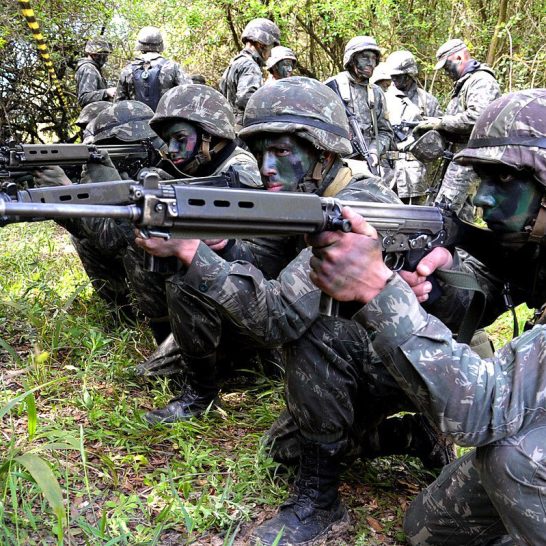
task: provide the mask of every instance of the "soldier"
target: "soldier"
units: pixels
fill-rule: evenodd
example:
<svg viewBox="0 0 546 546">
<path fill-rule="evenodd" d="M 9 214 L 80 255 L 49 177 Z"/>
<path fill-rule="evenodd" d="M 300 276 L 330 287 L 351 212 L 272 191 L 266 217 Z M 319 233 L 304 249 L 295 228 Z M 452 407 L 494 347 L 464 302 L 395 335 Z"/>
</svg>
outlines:
<svg viewBox="0 0 546 546">
<path fill-rule="evenodd" d="M 165 59 L 161 54 L 164 48 L 163 37 L 158 27 L 148 26 L 143 28 L 139 31 L 136 42 L 135 50 L 141 53 L 139 57 L 128 64 L 121 72 L 116 92 L 116 101 L 129 99 L 141 101 L 155 111 L 160 98 L 170 89 L 179 85 L 191 83 L 190 79 L 184 72 L 177 62 Z"/>
<path fill-rule="evenodd" d="M 356 116 L 364 137 L 367 141 L 373 166 L 377 166 L 381 155 L 390 148 L 393 136 L 392 129 L 386 117 L 387 112 L 386 101 L 381 89 L 376 85 L 368 83 L 374 70 L 381 58 L 381 51 L 374 38 L 367 36 L 357 36 L 348 42 L 344 50 L 343 64 L 345 71 L 329 79 L 326 83 L 333 79 L 337 82 L 341 97 L 347 106 Z"/>
<path fill-rule="evenodd" d="M 213 317 L 219 316 L 249 345 L 275 347 L 285 344 L 288 406 L 299 428 L 297 454 L 300 458 L 294 498 L 282 506 L 277 516 L 255 530 L 253 541 L 270 546 L 279 534 L 284 534 L 279 546 L 313 544 L 347 527 L 348 515 L 338 496 L 340 466 L 349 444 L 349 431 L 360 438 L 368 432 L 375 437 L 376 427 L 387 415 L 412 407 L 391 378 L 375 365 L 379 359 L 371 353 L 365 330 L 346 317 L 322 317 L 319 312 L 320 293 L 309 281 L 309 249 L 300 250 L 301 244 L 293 249 L 292 260 L 276 279 L 268 280 L 262 271 L 248 263 L 227 261 L 198 240 L 137 239 L 137 244 L 158 256 L 176 255 L 185 268 L 167 282 L 172 317 L 184 312 L 187 293 L 207 303 Z M 358 162 L 342 160 L 340 156 L 349 153 L 351 146 L 345 109 L 334 92 L 315 80 L 293 76 L 261 88 L 249 100 L 241 134 L 258 159 L 265 188 L 269 191 L 301 191 L 342 198 L 384 202 L 397 202 L 396 196 L 367 174 L 366 168 Z M 406 420 L 398 429 L 397 443 L 406 442 Z M 216 335 L 216 321 L 209 328 L 212 335 Z M 203 345 L 194 348 L 207 357 Z M 407 445 L 396 446 L 405 452 Z"/>
<path fill-rule="evenodd" d="M 392 84 L 392 80 L 388 69 L 385 62 L 380 62 L 375 68 L 372 75 L 370 79 L 370 83 L 378 85 L 385 94 Z"/>
<path fill-rule="evenodd" d="M 426 166 L 415 158 L 407 149 L 414 141 L 411 128 L 402 124 L 406 122 L 417 122 L 426 117 L 437 117 L 442 115 L 437 99 L 418 85 L 418 68 L 414 56 L 408 51 L 401 50 L 391 53 L 386 60 L 386 67 L 394 84 L 386 94 L 389 113 L 389 118 L 394 130 L 396 151 L 387 152 L 387 157 L 394 162 L 394 170 L 392 187 L 403 202 L 410 204 L 424 204 L 429 183 L 430 177 L 427 177 Z"/>
<path fill-rule="evenodd" d="M 83 107 L 93 102 L 100 101 L 112 101 L 116 91 L 114 87 L 109 87 L 102 74 L 101 69 L 107 61 L 108 57 L 112 50 L 111 46 L 105 39 L 98 37 L 89 40 L 86 44 L 85 49 L 86 57 L 79 60 L 77 64 L 75 75 L 77 90 L 78 103 Z"/>
<path fill-rule="evenodd" d="M 272 48 L 280 44 L 280 31 L 277 25 L 268 19 L 258 18 L 250 21 L 243 31 L 241 38 L 245 48 L 234 57 L 222 75 L 219 86 L 221 93 L 226 97 L 234 112 L 236 124 L 236 129 L 240 128 L 245 108 L 251 96 L 263 83 L 262 68 L 270 56 Z"/>
<path fill-rule="evenodd" d="M 287 77 L 291 77 L 296 66 L 297 62 L 296 56 L 290 48 L 282 46 L 277 46 L 272 49 L 270 58 L 266 62 L 266 67 L 270 74 L 268 77 L 267 82 L 273 82 Z"/>
<path fill-rule="evenodd" d="M 463 446 L 478 446 L 444 469 L 441 475 L 411 505 L 405 524 L 407 537 L 414 545 L 507 544 L 544 545 L 546 473 L 544 391 L 546 393 L 544 303 L 546 296 L 544 257 L 545 226 L 543 202 L 546 191 L 546 90 L 538 89 L 508 94 L 488 105 L 476 123 L 466 149 L 458 153 L 454 161 L 474 168 L 482 179 L 474 202 L 484 210 L 483 218 L 494 234 L 492 247 L 480 249 L 491 269 L 474 259 L 455 256 L 455 262 L 447 250 L 437 249 L 423 259 L 416 274 L 405 275 L 413 289 L 383 264 L 374 229 L 348 210 L 343 214 L 353 222 L 353 234 L 324 234 L 310 239 L 315 248 L 311 263 L 313 281 L 339 300 L 353 300 L 365 305 L 354 318 L 374 331 L 374 344 L 383 362 L 414 402 Z M 504 309 L 506 281 L 515 306 L 524 300 L 530 306 L 542 306 L 537 325 L 486 360 L 452 340 L 450 330 L 418 305 L 418 301 L 426 301 L 431 286 L 426 279 L 437 267 L 472 270 L 487 295 L 485 321 L 493 319 Z M 459 292 L 449 298 L 450 306 L 441 310 L 448 319 L 468 303 L 466 294 Z"/>
<path fill-rule="evenodd" d="M 444 115 L 440 117 L 433 117 L 420 123 L 416 131 L 423 131 L 433 129 L 442 131 L 451 144 L 450 149 L 454 154 L 465 147 L 475 123 L 486 107 L 494 100 L 500 96 L 500 89 L 492 69 L 472 58 L 464 42 L 459 39 L 452 39 L 442 45 L 435 54 L 438 60 L 435 70 L 443 68 L 450 78 L 455 82 L 451 98 Z M 468 221 L 474 221 L 474 208 L 471 202 L 477 186 L 477 178 L 472 168 L 451 162 L 447 170 L 436 198 L 436 202 L 440 202 L 444 198 L 450 201 L 455 212 Z"/>
<path fill-rule="evenodd" d="M 78 118 L 74 124 L 80 126 L 82 142 L 86 143 L 91 141 L 92 137 L 92 132 L 88 128 L 89 124 L 94 121 L 98 114 L 110 106 L 111 106 L 111 103 L 107 101 L 97 101 L 87 105 L 82 109 Z"/>
</svg>

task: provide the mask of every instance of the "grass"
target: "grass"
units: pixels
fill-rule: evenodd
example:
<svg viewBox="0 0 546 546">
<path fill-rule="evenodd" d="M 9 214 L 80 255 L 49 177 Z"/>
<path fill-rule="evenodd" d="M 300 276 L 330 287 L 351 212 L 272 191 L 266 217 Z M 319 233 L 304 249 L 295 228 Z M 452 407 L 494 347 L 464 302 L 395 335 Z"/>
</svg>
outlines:
<svg viewBox="0 0 546 546">
<path fill-rule="evenodd" d="M 148 382 L 134 376 L 134 367 L 155 348 L 147 326 L 121 327 L 112 321 L 103 302 L 95 295 L 66 234 L 52 223 L 11 225 L 0 230 L 0 531 L 0 543 L 4 546 L 55 544 L 78 545 L 168 545 L 172 544 L 235 545 L 242 543 L 252 525 L 264 521 L 289 494 L 290 477 L 282 473 L 260 447 L 260 438 L 283 406 L 281 385 L 259 377 L 256 386 L 245 389 L 225 389 L 222 412 L 212 412 L 201 420 L 150 428 L 141 418 L 143 412 L 166 402 L 172 394 L 165 380 Z M 402 514 L 413 496 L 432 478 L 412 459 L 394 458 L 356 464 L 347 474 L 341 491 L 353 517 L 353 528 L 337 544 L 376 545 L 403 543 Z M 499 340 L 512 327 L 504 317 L 493 330 Z"/>
</svg>

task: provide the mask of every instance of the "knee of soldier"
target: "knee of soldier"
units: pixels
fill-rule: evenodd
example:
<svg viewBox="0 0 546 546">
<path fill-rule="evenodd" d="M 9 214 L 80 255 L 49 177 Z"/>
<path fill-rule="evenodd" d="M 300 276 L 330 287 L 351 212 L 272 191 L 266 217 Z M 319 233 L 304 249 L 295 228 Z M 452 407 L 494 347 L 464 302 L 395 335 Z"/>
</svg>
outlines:
<svg viewBox="0 0 546 546">
<path fill-rule="evenodd" d="M 510 491 L 517 493 L 523 487 L 546 487 L 546 451 L 544 447 L 546 439 L 546 426 L 535 428 L 508 443 L 494 444 L 476 449 L 476 464 L 482 483 L 490 496 L 497 490 L 502 497 L 511 497 Z"/>
</svg>

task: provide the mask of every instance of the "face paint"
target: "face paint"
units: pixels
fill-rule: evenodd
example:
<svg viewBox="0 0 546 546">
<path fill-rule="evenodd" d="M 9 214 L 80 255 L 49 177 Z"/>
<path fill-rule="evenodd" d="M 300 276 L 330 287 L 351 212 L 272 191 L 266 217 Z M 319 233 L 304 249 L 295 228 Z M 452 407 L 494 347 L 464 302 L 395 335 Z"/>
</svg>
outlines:
<svg viewBox="0 0 546 546">
<path fill-rule="evenodd" d="M 288 59 L 285 59 L 278 62 L 275 66 L 273 70 L 275 79 L 281 79 L 286 78 L 291 76 L 294 69 L 294 64 L 292 60 Z"/>
<path fill-rule="evenodd" d="M 398 90 L 405 92 L 411 87 L 413 80 L 408 74 L 401 74 L 399 75 L 393 75 L 392 78 L 393 83 Z"/>
<path fill-rule="evenodd" d="M 256 43 L 255 48 L 261 58 L 264 62 L 268 60 L 270 58 L 272 49 L 273 47 L 272 45 L 268 46 L 258 43 Z"/>
<path fill-rule="evenodd" d="M 250 147 L 257 159 L 264 185 L 268 191 L 296 191 L 299 184 L 307 173 L 313 168 L 320 153 L 305 141 L 291 135 L 267 136 L 256 139 Z"/>
<path fill-rule="evenodd" d="M 531 225 L 539 210 L 544 190 L 527 172 L 496 166 L 476 166 L 475 171 L 482 180 L 473 201 L 474 205 L 483 209 L 483 219 L 491 230 L 506 233 L 522 232 L 526 227 Z"/>
<path fill-rule="evenodd" d="M 355 54 L 352 58 L 352 68 L 351 72 L 357 81 L 368 80 L 372 76 L 374 68 L 377 66 L 377 55 L 371 51 L 362 51 Z"/>
<path fill-rule="evenodd" d="M 444 65 L 444 69 L 452 80 L 457 81 L 459 78 L 459 73 L 460 61 L 454 61 L 449 59 L 447 59 Z"/>
<path fill-rule="evenodd" d="M 100 67 L 103 67 L 106 63 L 108 59 L 108 53 L 98 53 L 96 54 L 92 54 L 92 58 L 96 64 Z"/>
<path fill-rule="evenodd" d="M 376 81 L 376 84 L 384 91 L 382 92 L 387 92 L 391 85 L 391 80 L 378 80 L 380 81 Z"/>
<path fill-rule="evenodd" d="M 169 157 L 178 168 L 182 166 L 195 155 L 197 148 L 198 136 L 196 128 L 192 124 L 181 121 L 168 125 L 164 131 L 162 136 L 164 140 L 168 145 Z"/>
</svg>

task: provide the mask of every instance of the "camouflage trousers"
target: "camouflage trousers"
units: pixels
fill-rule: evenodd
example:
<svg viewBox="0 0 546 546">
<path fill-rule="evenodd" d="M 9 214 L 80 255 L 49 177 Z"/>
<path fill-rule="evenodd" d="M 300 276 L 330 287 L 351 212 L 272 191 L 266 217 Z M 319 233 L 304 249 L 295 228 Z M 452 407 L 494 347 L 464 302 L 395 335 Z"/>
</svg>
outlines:
<svg viewBox="0 0 546 546">
<path fill-rule="evenodd" d="M 497 544 L 537 546 L 546 544 L 546 449 L 546 417 L 543 412 L 535 422 L 514 436 L 477 448 L 444 468 L 439 477 L 417 497 L 408 510 L 405 523 L 405 532 L 410 543 L 416 545 L 472 546 Z"/>
<path fill-rule="evenodd" d="M 123 262 L 123 252 L 107 252 L 98 248 L 86 239 L 80 239 L 72 236 L 72 241 L 84 268 L 97 294 L 109 304 L 112 304 L 116 310 L 121 310 L 128 316 L 134 316 L 130 303 L 128 280 Z"/>
<path fill-rule="evenodd" d="M 258 371 L 269 377 L 277 377 L 283 373 L 283 364 L 279 348 L 265 348 L 250 330 L 233 321 L 223 307 L 196 290 L 182 282 L 176 276 L 166 282 L 166 292 L 171 326 L 180 357 L 180 373 L 185 375 L 186 381 L 195 387 L 218 388 L 225 379 L 239 374 L 241 369 Z"/>
<path fill-rule="evenodd" d="M 459 165 L 451 161 L 448 167 L 435 200 L 438 204 L 444 197 L 452 203 L 453 209 L 462 219 L 472 223 L 475 216 L 475 209 L 472 203 L 472 199 L 476 192 L 479 180 L 472 167 Z"/>
</svg>

